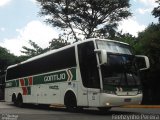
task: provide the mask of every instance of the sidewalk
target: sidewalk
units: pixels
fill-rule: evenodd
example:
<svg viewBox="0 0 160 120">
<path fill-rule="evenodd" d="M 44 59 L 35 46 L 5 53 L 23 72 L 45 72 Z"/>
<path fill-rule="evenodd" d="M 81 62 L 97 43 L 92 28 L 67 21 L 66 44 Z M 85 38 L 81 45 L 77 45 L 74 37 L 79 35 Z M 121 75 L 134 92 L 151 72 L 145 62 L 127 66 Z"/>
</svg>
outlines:
<svg viewBox="0 0 160 120">
<path fill-rule="evenodd" d="M 123 105 L 125 106 L 121 106 L 121 108 L 160 108 L 160 105 Z"/>
</svg>

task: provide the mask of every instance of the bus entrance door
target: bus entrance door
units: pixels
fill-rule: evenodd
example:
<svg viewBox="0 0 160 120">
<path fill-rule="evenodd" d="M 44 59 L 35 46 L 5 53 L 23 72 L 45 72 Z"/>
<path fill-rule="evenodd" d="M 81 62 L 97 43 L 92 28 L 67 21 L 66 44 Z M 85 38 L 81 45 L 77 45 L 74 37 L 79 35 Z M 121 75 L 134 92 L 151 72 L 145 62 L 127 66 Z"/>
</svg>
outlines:
<svg viewBox="0 0 160 120">
<path fill-rule="evenodd" d="M 100 97 L 99 92 L 100 94 L 100 90 L 98 89 L 88 88 L 88 100 L 89 106 L 95 106 L 93 107 L 99 106 Z"/>
</svg>

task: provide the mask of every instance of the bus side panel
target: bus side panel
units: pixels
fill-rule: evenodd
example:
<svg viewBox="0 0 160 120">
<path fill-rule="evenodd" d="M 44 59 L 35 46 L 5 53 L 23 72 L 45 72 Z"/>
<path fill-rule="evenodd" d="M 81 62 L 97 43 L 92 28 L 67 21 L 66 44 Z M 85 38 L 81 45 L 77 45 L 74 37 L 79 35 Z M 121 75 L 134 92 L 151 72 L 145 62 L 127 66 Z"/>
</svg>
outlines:
<svg viewBox="0 0 160 120">
<path fill-rule="evenodd" d="M 10 93 L 11 89 L 12 88 L 5 88 L 5 101 L 7 102 L 11 102 L 12 98 L 12 94 Z"/>
<path fill-rule="evenodd" d="M 47 85 L 48 89 L 47 87 L 48 91 L 46 92 L 47 96 L 47 102 L 50 104 L 54 104 L 52 103 L 56 104 L 60 104 L 60 83 L 52 83 Z"/>
<path fill-rule="evenodd" d="M 41 104 L 59 104 L 60 98 L 60 96 L 59 83 L 51 83 L 47 84 L 43 84 L 39 85 L 37 92 L 38 91 L 37 97 L 38 95 L 37 99 L 38 97 L 38 103 Z"/>
<path fill-rule="evenodd" d="M 38 87 L 40 86 L 36 85 L 34 85 L 30 87 L 30 92 L 29 90 L 27 95 L 23 95 L 23 102 L 26 103 L 37 103 L 38 99 L 37 101 Z"/>
</svg>

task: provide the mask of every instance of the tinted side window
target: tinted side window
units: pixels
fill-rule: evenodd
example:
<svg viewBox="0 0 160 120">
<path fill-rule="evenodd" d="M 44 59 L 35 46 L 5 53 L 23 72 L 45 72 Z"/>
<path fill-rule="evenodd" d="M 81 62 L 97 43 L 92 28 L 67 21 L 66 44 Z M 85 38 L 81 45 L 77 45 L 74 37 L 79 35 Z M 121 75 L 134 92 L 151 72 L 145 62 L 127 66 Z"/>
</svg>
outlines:
<svg viewBox="0 0 160 120">
<path fill-rule="evenodd" d="M 7 74 L 7 80 L 9 80 L 13 79 L 27 76 L 32 75 L 48 72 L 56 70 L 64 69 L 67 68 L 74 67 L 76 66 L 75 51 L 75 47 L 72 47 L 65 50 L 61 51 L 58 52 L 47 56 L 30 62 L 23 64 L 19 65 L 19 66 L 8 69 Z"/>
<path fill-rule="evenodd" d="M 88 42 L 81 44 L 78 45 L 78 50 L 79 62 L 81 74 L 82 80 L 84 86 L 90 88 L 100 88 L 100 84 L 99 75 L 97 67 L 97 62 L 96 55 L 94 51 L 94 44 L 91 40 L 91 42 Z"/>
</svg>

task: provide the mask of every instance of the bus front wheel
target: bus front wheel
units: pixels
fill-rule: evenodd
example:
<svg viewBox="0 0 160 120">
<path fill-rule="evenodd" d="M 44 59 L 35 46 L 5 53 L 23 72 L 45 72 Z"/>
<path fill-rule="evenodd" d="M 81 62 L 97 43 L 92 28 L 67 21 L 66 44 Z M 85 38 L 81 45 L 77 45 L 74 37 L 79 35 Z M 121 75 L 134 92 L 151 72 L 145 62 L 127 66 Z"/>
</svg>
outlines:
<svg viewBox="0 0 160 120">
<path fill-rule="evenodd" d="M 74 111 L 75 108 L 77 108 L 77 102 L 75 94 L 72 92 L 70 91 L 66 93 L 64 99 L 64 103 L 66 107 L 69 111 Z"/>
</svg>

